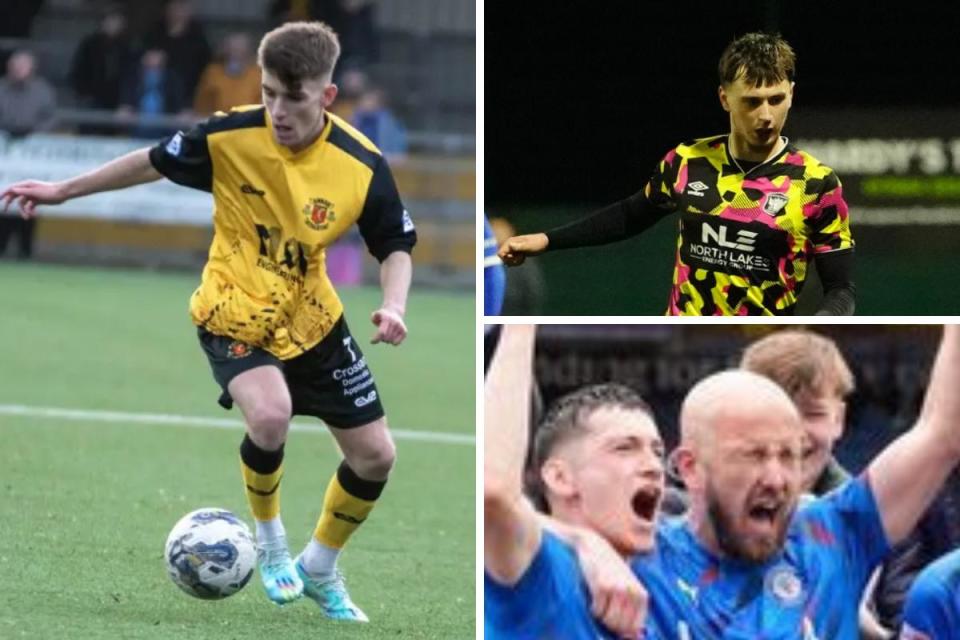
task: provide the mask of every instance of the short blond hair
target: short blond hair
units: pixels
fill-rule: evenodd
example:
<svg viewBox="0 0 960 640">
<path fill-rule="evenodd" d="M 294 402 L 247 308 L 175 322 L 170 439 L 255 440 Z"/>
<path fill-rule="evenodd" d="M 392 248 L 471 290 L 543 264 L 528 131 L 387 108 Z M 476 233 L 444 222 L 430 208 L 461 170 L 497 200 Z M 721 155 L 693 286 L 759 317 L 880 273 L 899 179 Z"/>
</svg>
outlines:
<svg viewBox="0 0 960 640">
<path fill-rule="evenodd" d="M 775 332 L 754 342 L 745 349 L 740 361 L 740 368 L 768 377 L 778 384 L 794 399 L 802 393 L 821 391 L 827 384 L 826 391 L 843 398 L 854 390 L 854 376 L 833 339 L 805 330 L 785 330 Z"/>
<path fill-rule="evenodd" d="M 325 22 L 289 22 L 267 33 L 262 39 L 258 48 L 257 59 L 261 68 L 276 76 L 289 88 L 296 90 L 305 79 L 330 79 L 340 54 L 340 46 L 337 34 Z"/>
</svg>

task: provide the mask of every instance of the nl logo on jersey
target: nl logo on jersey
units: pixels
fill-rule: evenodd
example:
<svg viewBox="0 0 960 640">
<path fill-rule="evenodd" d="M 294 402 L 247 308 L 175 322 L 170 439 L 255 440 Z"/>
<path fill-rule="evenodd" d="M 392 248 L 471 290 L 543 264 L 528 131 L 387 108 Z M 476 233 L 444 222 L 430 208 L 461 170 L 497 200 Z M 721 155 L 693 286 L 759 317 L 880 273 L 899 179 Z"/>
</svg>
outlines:
<svg viewBox="0 0 960 640">
<path fill-rule="evenodd" d="M 307 226 L 315 230 L 324 230 L 328 228 L 330 223 L 336 220 L 333 209 L 333 203 L 322 198 L 313 198 L 302 210 Z"/>
<path fill-rule="evenodd" d="M 177 132 L 166 145 L 165 149 L 167 153 L 173 156 L 177 156 L 180 154 L 183 140 L 182 132 Z"/>
<path fill-rule="evenodd" d="M 402 215 L 403 232 L 408 233 L 414 230 L 414 224 L 407 210 L 405 208 Z"/>
<path fill-rule="evenodd" d="M 705 191 L 710 187 L 701 181 L 697 181 L 687 185 L 686 193 L 689 195 L 699 197 L 703 197 Z"/>
<path fill-rule="evenodd" d="M 762 207 L 763 212 L 773 216 L 778 215 L 788 202 L 788 198 L 785 194 L 777 192 L 766 194 Z"/>
</svg>

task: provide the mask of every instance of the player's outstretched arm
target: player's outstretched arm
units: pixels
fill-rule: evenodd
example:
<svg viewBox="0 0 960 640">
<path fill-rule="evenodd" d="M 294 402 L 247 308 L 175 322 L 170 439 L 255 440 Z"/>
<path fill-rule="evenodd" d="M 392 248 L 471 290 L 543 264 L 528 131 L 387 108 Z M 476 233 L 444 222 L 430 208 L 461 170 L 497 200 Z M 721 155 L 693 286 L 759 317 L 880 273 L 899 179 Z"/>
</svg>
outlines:
<svg viewBox="0 0 960 640">
<path fill-rule="evenodd" d="M 933 499 L 952 470 L 960 460 L 960 325 L 946 325 L 931 375 L 920 416 L 912 429 L 889 445 L 868 467 L 868 474 L 888 540 L 892 545 L 902 541 L 910 532 Z"/>
<path fill-rule="evenodd" d="M 484 387 L 484 547 L 485 569 L 490 576 L 501 584 L 514 585 L 528 568 L 540 544 L 541 530 L 534 510 L 522 493 L 522 479 L 528 441 L 528 426 L 535 330 L 534 325 L 508 325 L 503 327 L 498 346 L 486 375 Z"/>
<path fill-rule="evenodd" d="M 8 186 L 0 197 L 5 213 L 11 204 L 18 206 L 23 216 L 28 217 L 35 215 L 35 209 L 38 204 L 59 204 L 67 200 L 99 192 L 119 189 L 160 179 L 161 175 L 152 165 L 149 159 L 149 148 L 143 148 L 129 153 L 111 161 L 88 173 L 61 182 L 24 181 Z"/>
<path fill-rule="evenodd" d="M 398 345 L 406 338 L 407 330 L 404 319 L 407 298 L 412 276 L 412 262 L 410 254 L 404 251 L 394 251 L 381 263 L 380 272 L 381 287 L 383 292 L 383 301 L 380 308 L 373 312 L 370 320 L 377 328 L 371 342 L 375 344 L 381 342 Z"/>
<path fill-rule="evenodd" d="M 549 243 L 548 236 L 544 233 L 530 234 L 510 237 L 502 244 L 498 250 L 498 255 L 506 266 L 517 266 L 523 263 L 528 256 L 536 256 L 546 250 Z"/>
<path fill-rule="evenodd" d="M 527 256 L 533 256 L 546 251 L 602 245 L 626 239 L 639 234 L 670 213 L 668 209 L 661 209 L 652 204 L 642 191 L 592 213 L 584 218 L 546 232 L 512 237 L 503 243 L 498 253 L 505 265 L 512 266 L 521 265 Z"/>
</svg>

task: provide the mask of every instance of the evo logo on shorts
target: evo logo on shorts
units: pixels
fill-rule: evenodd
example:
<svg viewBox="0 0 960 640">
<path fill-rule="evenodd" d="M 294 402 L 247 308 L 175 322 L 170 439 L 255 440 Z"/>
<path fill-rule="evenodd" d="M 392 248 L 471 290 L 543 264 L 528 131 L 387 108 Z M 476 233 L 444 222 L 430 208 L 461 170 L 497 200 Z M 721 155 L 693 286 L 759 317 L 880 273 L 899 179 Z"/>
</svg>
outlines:
<svg viewBox="0 0 960 640">
<path fill-rule="evenodd" d="M 377 400 L 377 391 L 372 389 L 367 395 L 358 397 L 354 399 L 355 406 L 359 407 L 363 407 Z"/>
</svg>

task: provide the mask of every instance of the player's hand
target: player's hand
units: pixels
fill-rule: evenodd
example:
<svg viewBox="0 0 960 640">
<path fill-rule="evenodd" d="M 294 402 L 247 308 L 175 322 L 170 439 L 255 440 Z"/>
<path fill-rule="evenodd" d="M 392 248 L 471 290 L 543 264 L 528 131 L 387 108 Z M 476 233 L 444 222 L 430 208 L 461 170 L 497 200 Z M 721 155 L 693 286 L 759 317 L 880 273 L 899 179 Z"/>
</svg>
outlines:
<svg viewBox="0 0 960 640">
<path fill-rule="evenodd" d="M 624 638 L 636 638 L 642 635 L 648 608 L 648 593 L 627 564 L 608 542 L 598 535 L 590 533 L 580 538 L 575 545 L 579 563 L 591 596 L 593 615 L 611 631 Z"/>
<path fill-rule="evenodd" d="M 4 214 L 6 213 L 11 205 L 18 207 L 23 218 L 29 218 L 35 215 L 35 208 L 37 204 L 59 204 L 64 202 L 67 198 L 63 184 L 29 180 L 13 184 L 6 188 L 0 197 Z"/>
<path fill-rule="evenodd" d="M 401 314 L 396 310 L 386 307 L 382 307 L 371 314 L 371 321 L 377 328 L 376 332 L 371 340 L 372 345 L 383 342 L 393 345 L 398 345 L 404 340 L 407 335 L 407 329 Z"/>
<path fill-rule="evenodd" d="M 545 233 L 537 233 L 510 237 L 501 245 L 498 251 L 499 256 L 505 265 L 510 266 L 517 266 L 523 263 L 527 256 L 532 256 L 540 254 L 547 248 L 549 240 Z"/>
</svg>

